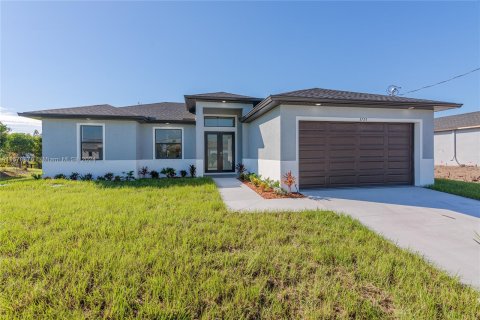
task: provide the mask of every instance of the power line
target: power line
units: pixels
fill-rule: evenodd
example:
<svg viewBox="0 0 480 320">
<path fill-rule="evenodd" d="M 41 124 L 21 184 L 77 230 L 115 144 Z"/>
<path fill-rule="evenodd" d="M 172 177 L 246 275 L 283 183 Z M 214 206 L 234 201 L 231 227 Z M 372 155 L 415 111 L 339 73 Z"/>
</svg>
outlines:
<svg viewBox="0 0 480 320">
<path fill-rule="evenodd" d="M 435 86 L 441 84 L 445 83 L 450 81 L 467 75 L 480 70 L 480 68 L 476 68 L 476 69 L 470 71 L 463 74 L 458 75 L 443 81 L 441 81 L 437 83 L 425 86 L 422 87 L 414 90 L 411 90 L 407 92 L 398 95 L 403 95 L 421 90 Z"/>
</svg>

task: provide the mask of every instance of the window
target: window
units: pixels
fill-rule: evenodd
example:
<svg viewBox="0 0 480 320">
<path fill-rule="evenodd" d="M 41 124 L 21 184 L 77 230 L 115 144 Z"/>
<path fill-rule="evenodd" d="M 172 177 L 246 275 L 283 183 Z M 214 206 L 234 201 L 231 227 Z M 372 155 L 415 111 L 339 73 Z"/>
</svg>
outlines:
<svg viewBox="0 0 480 320">
<path fill-rule="evenodd" d="M 182 159 L 182 129 L 155 129 L 155 159 Z"/>
<path fill-rule="evenodd" d="M 103 160 L 103 126 L 93 125 L 81 125 L 80 128 L 81 160 Z"/>
<path fill-rule="evenodd" d="M 218 117 L 206 116 L 204 119 L 204 126 L 207 127 L 235 127 L 235 118 L 233 117 Z"/>
</svg>

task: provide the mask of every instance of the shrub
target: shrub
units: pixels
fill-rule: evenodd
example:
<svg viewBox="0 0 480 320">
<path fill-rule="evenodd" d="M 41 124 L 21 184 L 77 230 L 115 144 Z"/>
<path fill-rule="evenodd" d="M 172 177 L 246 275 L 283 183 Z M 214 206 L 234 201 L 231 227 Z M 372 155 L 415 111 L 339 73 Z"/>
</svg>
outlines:
<svg viewBox="0 0 480 320">
<path fill-rule="evenodd" d="M 78 172 L 74 172 L 72 173 L 71 173 L 69 177 L 71 181 L 72 180 L 78 180 L 79 176 L 80 176 Z"/>
<path fill-rule="evenodd" d="M 185 170 L 181 170 L 180 173 L 181 177 L 184 178 L 187 176 L 187 171 Z"/>
<path fill-rule="evenodd" d="M 291 171 L 289 171 L 283 176 L 283 180 L 282 180 L 285 185 L 287 185 L 288 189 L 289 189 L 289 193 L 291 193 L 291 187 L 296 183 L 296 179 L 293 175 Z"/>
<path fill-rule="evenodd" d="M 31 173 L 32 178 L 36 180 L 38 180 L 42 178 L 42 175 L 41 174 L 37 174 L 33 173 L 32 175 Z"/>
<path fill-rule="evenodd" d="M 83 181 L 89 181 L 93 179 L 93 175 L 91 173 L 87 173 L 87 174 L 81 176 L 80 179 Z"/>
<path fill-rule="evenodd" d="M 192 178 L 196 176 L 196 166 L 193 164 L 189 166 L 189 171 L 190 175 Z"/>
<path fill-rule="evenodd" d="M 266 192 L 270 191 L 271 188 L 269 186 L 267 182 L 261 180 L 260 179 L 258 183 L 258 187 L 262 192 Z"/>
<path fill-rule="evenodd" d="M 151 178 L 158 179 L 159 177 L 159 172 L 154 170 L 150 171 L 150 174 Z"/>
<path fill-rule="evenodd" d="M 105 181 L 106 180 L 104 176 L 98 176 L 96 180 L 99 181 Z"/>
<path fill-rule="evenodd" d="M 240 178 L 245 174 L 247 170 L 246 169 L 245 165 L 241 163 L 238 163 L 235 167 L 236 170 L 239 175 Z"/>
<path fill-rule="evenodd" d="M 54 177 L 54 179 L 65 179 L 67 178 L 65 174 L 56 174 Z"/>
<path fill-rule="evenodd" d="M 127 181 L 131 181 L 135 180 L 134 173 L 133 169 L 132 171 L 124 172 L 122 173 L 125 175 L 124 180 Z"/>
<path fill-rule="evenodd" d="M 148 167 L 144 166 L 146 167 L 142 167 L 139 171 L 139 173 L 138 171 L 139 175 L 143 177 L 144 179 L 149 172 Z"/>
<path fill-rule="evenodd" d="M 163 168 L 160 173 L 164 175 L 168 178 L 172 178 L 176 176 L 176 170 L 174 168 L 168 167 L 167 168 Z"/>
<path fill-rule="evenodd" d="M 116 175 L 115 177 L 114 175 L 113 181 L 118 182 L 122 181 L 122 177 L 118 175 Z"/>
<path fill-rule="evenodd" d="M 285 195 L 287 194 L 285 190 L 283 188 L 279 187 L 274 187 L 273 190 L 274 193 L 278 195 Z"/>
<path fill-rule="evenodd" d="M 105 180 L 110 181 L 112 181 L 114 178 L 114 174 L 110 172 L 106 173 L 104 176 Z"/>
</svg>

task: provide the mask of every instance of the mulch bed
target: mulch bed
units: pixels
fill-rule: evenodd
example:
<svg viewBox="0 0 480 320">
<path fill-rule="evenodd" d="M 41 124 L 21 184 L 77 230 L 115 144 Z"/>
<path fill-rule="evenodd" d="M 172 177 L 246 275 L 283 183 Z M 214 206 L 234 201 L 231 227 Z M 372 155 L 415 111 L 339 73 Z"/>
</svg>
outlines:
<svg viewBox="0 0 480 320">
<path fill-rule="evenodd" d="M 291 198 L 302 198 L 306 197 L 302 194 L 297 192 L 294 192 L 283 195 L 276 194 L 273 190 L 269 191 L 263 191 L 250 182 L 249 181 L 245 181 L 239 180 L 244 184 L 261 196 L 265 199 L 270 199 Z"/>
</svg>

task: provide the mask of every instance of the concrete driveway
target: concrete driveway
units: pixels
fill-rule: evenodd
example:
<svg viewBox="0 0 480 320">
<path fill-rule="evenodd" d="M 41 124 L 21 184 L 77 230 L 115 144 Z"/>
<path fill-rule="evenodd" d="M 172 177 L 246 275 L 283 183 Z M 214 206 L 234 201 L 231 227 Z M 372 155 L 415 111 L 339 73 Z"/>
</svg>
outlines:
<svg viewBox="0 0 480 320">
<path fill-rule="evenodd" d="M 480 288 L 480 245 L 473 240 L 475 231 L 480 233 L 480 201 L 470 199 L 422 188 L 410 187 L 347 188 L 341 189 L 314 189 L 302 190 L 303 194 L 318 201 L 321 207 L 339 212 L 343 212 L 359 220 L 365 225 L 395 242 L 400 246 L 420 253 L 439 267 L 454 275 L 458 275 L 463 282 Z"/>
</svg>

